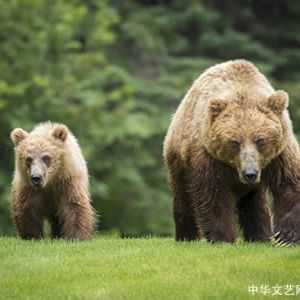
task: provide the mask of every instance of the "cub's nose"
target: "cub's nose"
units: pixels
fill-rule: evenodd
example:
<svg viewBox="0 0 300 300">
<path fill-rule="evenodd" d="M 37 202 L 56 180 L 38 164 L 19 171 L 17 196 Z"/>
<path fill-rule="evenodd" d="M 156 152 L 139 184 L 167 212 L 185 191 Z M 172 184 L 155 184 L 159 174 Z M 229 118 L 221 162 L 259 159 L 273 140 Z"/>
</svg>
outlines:
<svg viewBox="0 0 300 300">
<path fill-rule="evenodd" d="M 250 183 L 254 183 L 257 178 L 257 174 L 258 174 L 257 170 L 250 168 L 249 169 L 245 169 L 243 172 L 244 180 L 245 178 L 246 182 Z"/>
<path fill-rule="evenodd" d="M 32 175 L 31 178 L 31 182 L 35 185 L 37 186 L 41 184 L 42 176 L 40 175 Z"/>
</svg>

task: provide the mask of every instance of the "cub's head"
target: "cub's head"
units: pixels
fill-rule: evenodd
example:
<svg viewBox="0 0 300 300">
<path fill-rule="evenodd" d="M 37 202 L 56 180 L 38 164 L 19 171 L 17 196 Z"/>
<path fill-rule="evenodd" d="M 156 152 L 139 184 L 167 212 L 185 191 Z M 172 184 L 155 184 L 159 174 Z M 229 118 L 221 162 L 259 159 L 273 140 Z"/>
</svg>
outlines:
<svg viewBox="0 0 300 300">
<path fill-rule="evenodd" d="M 232 166 L 237 172 L 242 183 L 249 184 L 254 184 L 260 181 L 261 172 L 268 164 L 273 159 L 280 154 L 285 145 L 286 134 L 282 122 L 282 115 L 288 104 L 288 95 L 282 91 L 277 91 L 268 98 L 248 105 L 234 102 L 216 99 L 210 101 L 206 117 L 206 125 L 203 130 L 202 134 L 204 138 L 205 147 L 212 156 Z"/>
<path fill-rule="evenodd" d="M 38 130 L 36 129 L 29 133 L 20 128 L 14 129 L 11 133 L 11 139 L 15 145 L 16 161 L 16 167 L 18 171 L 27 184 L 30 184 L 38 188 L 46 187 L 56 177 L 60 175 L 62 164 L 62 159 L 64 147 L 63 147 L 68 135 L 68 130 L 66 126 L 61 124 L 53 126 L 51 129 Z"/>
</svg>

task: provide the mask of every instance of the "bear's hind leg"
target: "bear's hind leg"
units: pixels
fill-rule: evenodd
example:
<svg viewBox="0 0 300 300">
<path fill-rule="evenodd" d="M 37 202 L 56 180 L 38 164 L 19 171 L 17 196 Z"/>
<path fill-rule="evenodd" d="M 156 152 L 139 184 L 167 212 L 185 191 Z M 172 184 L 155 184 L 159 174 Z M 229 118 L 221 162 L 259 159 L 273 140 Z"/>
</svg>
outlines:
<svg viewBox="0 0 300 300">
<path fill-rule="evenodd" d="M 189 196 L 187 179 L 185 173 L 185 171 L 182 165 L 178 156 L 174 155 L 172 157 L 168 157 L 167 163 L 169 174 L 168 178 L 170 187 L 173 194 L 174 199 L 173 204 L 173 213 L 175 225 L 176 235 L 176 241 L 190 241 L 200 239 L 200 232 L 197 226 L 195 218 L 193 209 L 191 205 L 191 200 Z"/>
<path fill-rule="evenodd" d="M 55 215 L 50 218 L 51 234 L 51 238 L 53 239 L 62 238 L 63 236 L 63 230 L 62 223 L 59 217 Z"/>
<path fill-rule="evenodd" d="M 265 242 L 269 241 L 271 234 L 271 218 L 267 200 L 267 195 L 265 190 L 261 188 L 257 188 L 242 198 L 240 202 L 238 207 L 239 211 L 239 216 L 240 222 L 244 237 L 246 241 L 256 241 Z"/>
</svg>

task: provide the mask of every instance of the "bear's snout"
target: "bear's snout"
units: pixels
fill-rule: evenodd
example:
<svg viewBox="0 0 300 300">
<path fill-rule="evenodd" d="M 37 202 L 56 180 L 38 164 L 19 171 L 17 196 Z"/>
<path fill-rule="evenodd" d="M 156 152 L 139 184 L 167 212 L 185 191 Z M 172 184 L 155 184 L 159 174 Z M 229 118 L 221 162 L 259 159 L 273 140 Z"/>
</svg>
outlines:
<svg viewBox="0 0 300 300">
<path fill-rule="evenodd" d="M 243 170 L 243 176 L 246 182 L 250 184 L 251 184 L 255 182 L 257 178 L 258 172 L 256 169 L 252 168 L 247 168 Z"/>
<path fill-rule="evenodd" d="M 31 180 L 32 184 L 36 186 L 40 186 L 42 182 L 42 176 L 38 174 L 35 174 L 31 176 Z"/>
</svg>

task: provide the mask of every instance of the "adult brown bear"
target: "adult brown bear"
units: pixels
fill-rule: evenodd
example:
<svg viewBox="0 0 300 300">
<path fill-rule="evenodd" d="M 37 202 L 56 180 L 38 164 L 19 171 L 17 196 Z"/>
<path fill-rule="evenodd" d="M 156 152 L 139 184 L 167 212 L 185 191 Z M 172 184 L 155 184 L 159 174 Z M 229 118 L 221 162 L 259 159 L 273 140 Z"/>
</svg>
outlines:
<svg viewBox="0 0 300 300">
<path fill-rule="evenodd" d="M 180 104 L 173 118 L 164 143 L 164 158 L 168 171 L 169 183 L 174 196 L 174 216 L 176 228 L 176 240 L 192 240 L 199 239 L 202 233 L 210 242 L 231 242 L 235 241 L 236 223 L 238 218 L 246 241 L 267 241 L 271 234 L 270 213 L 267 200 L 267 188 L 273 193 L 273 209 L 275 228 L 279 231 L 276 236 L 281 242 L 298 242 L 300 229 L 300 157 L 298 144 L 293 134 L 291 121 L 287 109 L 289 96 L 283 91 L 275 91 L 268 81 L 251 62 L 243 60 L 233 60 L 214 66 L 205 71 L 194 83 Z"/>
</svg>

